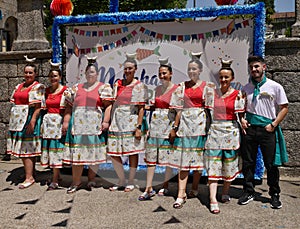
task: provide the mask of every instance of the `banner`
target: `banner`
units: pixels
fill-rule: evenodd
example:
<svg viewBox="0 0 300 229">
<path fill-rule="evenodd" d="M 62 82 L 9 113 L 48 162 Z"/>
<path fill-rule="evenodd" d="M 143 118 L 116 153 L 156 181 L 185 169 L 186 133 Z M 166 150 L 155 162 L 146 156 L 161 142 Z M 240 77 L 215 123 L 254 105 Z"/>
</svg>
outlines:
<svg viewBox="0 0 300 229">
<path fill-rule="evenodd" d="M 172 65 L 173 69 L 173 83 L 179 83 L 188 79 L 187 72 L 187 67 L 188 63 L 191 59 L 190 52 L 204 52 L 200 59 L 204 65 L 203 70 L 200 76 L 201 80 L 211 81 L 218 84 L 218 71 L 221 67 L 220 58 L 227 60 L 232 59 L 233 61 L 232 67 L 235 72 L 235 87 L 240 88 L 240 86 L 246 84 L 248 80 L 247 59 L 248 55 L 253 52 L 253 23 L 252 19 L 232 19 L 228 20 L 217 20 L 195 21 L 171 22 L 137 23 L 133 24 L 90 26 L 66 26 L 66 78 L 68 86 L 85 82 L 85 68 L 87 65 L 87 60 L 86 55 L 90 57 L 97 56 L 97 63 L 100 69 L 99 77 L 99 81 L 112 84 L 118 79 L 123 78 L 123 64 L 126 58 L 124 53 L 137 53 L 138 68 L 135 76 L 149 87 L 149 97 L 153 94 L 152 90 L 159 84 L 158 73 L 159 64 L 158 59 L 169 57 L 169 61 Z"/>
</svg>

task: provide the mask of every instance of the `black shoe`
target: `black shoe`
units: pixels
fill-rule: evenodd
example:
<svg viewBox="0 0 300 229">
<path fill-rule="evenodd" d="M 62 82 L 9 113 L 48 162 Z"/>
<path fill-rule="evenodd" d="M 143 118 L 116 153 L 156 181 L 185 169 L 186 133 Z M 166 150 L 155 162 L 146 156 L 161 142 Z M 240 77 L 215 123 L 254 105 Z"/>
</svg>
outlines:
<svg viewBox="0 0 300 229">
<path fill-rule="evenodd" d="M 242 196 L 239 198 L 238 203 L 238 204 L 242 205 L 246 205 L 247 204 L 251 201 L 254 200 L 254 195 L 250 193 L 246 192 L 244 192 Z"/>
<path fill-rule="evenodd" d="M 271 208 L 275 209 L 279 209 L 282 208 L 282 203 L 281 203 L 279 194 L 275 194 L 271 196 Z"/>
<path fill-rule="evenodd" d="M 10 161 L 11 159 L 11 155 L 9 154 L 5 154 L 3 158 L 2 157 L 2 161 Z"/>
</svg>

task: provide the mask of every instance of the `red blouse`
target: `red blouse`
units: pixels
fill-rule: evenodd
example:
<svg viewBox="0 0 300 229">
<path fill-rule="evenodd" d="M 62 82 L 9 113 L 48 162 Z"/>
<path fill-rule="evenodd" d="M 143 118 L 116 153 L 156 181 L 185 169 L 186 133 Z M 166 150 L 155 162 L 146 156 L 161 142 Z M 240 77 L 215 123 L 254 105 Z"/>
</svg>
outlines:
<svg viewBox="0 0 300 229">
<path fill-rule="evenodd" d="M 235 101 L 237 96 L 239 92 L 238 90 L 234 90 L 231 94 L 224 98 L 220 97 L 217 92 L 216 94 L 215 92 L 214 111 L 214 119 L 217 120 L 235 120 L 237 119 L 235 109 Z"/>
<path fill-rule="evenodd" d="M 24 85 L 24 83 L 20 84 L 16 90 L 15 91 L 13 97 L 13 102 L 17 105 L 29 105 L 29 93 L 33 87 L 34 86 L 38 84 L 38 83 L 39 82 L 35 81 L 28 87 L 21 91 Z"/>
<path fill-rule="evenodd" d="M 132 91 L 135 85 L 139 83 L 139 81 L 132 85 L 123 85 L 123 80 L 118 80 L 117 83 L 117 98 L 116 98 L 118 106 L 119 105 L 127 105 L 131 104 Z"/>
<path fill-rule="evenodd" d="M 83 88 L 83 84 L 78 84 L 78 88 L 74 102 L 73 106 L 82 107 L 103 107 L 102 101 L 100 98 L 98 90 L 100 89 L 98 88 L 104 84 L 101 82 L 99 82 L 98 86 L 96 86 L 93 90 L 89 91 L 87 91 Z"/>
<path fill-rule="evenodd" d="M 206 83 L 204 80 L 199 86 L 195 88 L 187 87 L 187 82 L 185 82 L 184 103 L 184 108 L 200 107 L 204 107 L 203 92 Z"/>
<path fill-rule="evenodd" d="M 57 113 L 57 114 L 61 113 L 64 108 L 60 106 L 62 96 L 64 92 L 67 88 L 68 87 L 64 86 L 63 87 L 58 93 L 54 94 L 50 92 L 50 87 L 48 88 L 46 88 L 45 95 L 45 99 L 47 111 L 47 113 Z"/>
<path fill-rule="evenodd" d="M 161 88 L 160 86 L 156 93 L 155 100 L 155 105 L 154 103 L 155 108 L 168 109 L 169 107 L 172 94 L 176 89 L 179 86 L 177 85 L 173 85 L 173 86 L 167 93 L 163 94 L 162 90 L 162 86 Z"/>
</svg>

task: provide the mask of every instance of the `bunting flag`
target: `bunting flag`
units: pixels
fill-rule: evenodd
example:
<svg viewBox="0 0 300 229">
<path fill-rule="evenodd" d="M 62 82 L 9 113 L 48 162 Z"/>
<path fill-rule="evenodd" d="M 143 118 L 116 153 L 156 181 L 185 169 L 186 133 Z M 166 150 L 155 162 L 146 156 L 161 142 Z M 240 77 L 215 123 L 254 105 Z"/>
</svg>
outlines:
<svg viewBox="0 0 300 229">
<path fill-rule="evenodd" d="M 130 30 L 127 29 L 129 28 L 125 26 L 125 27 L 113 29 L 107 30 L 95 31 L 83 30 L 76 28 L 72 27 L 74 26 L 69 26 L 71 27 L 68 27 L 68 31 L 72 32 L 81 36 L 93 37 L 97 36 L 102 37 L 103 35 L 105 36 L 109 36 L 119 34 L 126 33 Z"/>
<path fill-rule="evenodd" d="M 227 29 L 227 34 L 229 34 L 229 35 L 234 31 L 235 27 L 235 21 L 233 20 L 228 24 Z"/>
<path fill-rule="evenodd" d="M 80 54 L 87 54 L 92 52 L 94 53 L 98 52 L 102 52 L 116 48 L 121 46 L 131 40 L 140 33 L 156 39 L 170 41 L 188 41 L 195 40 L 208 39 L 223 35 L 230 35 L 235 30 L 245 28 L 250 25 L 248 20 L 244 20 L 243 22 L 235 24 L 233 19 L 227 26 L 227 27 L 216 30 L 209 31 L 204 33 L 194 34 L 173 34 L 175 35 L 169 34 L 163 34 L 156 31 L 152 31 L 141 26 L 135 30 L 129 32 L 128 27 L 124 27 L 115 29 L 96 31 L 87 31 L 72 27 L 69 27 L 69 31 L 81 36 L 94 37 L 100 37 L 113 35 L 118 34 L 126 33 L 123 37 L 115 41 L 108 44 L 100 45 L 96 47 L 92 47 L 84 49 L 82 48 L 76 51 L 77 56 Z M 75 52 L 74 46 L 73 48 L 67 48 L 67 53 L 71 55 Z"/>
</svg>

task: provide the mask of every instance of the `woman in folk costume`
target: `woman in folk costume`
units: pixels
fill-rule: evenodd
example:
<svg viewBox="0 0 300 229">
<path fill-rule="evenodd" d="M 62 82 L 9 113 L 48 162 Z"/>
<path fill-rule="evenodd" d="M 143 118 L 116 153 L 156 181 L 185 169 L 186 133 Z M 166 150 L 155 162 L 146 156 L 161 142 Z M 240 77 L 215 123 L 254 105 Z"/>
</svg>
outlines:
<svg viewBox="0 0 300 229">
<path fill-rule="evenodd" d="M 174 152 L 172 158 L 171 166 L 179 169 L 178 182 L 178 196 L 173 206 L 175 208 L 181 208 L 185 202 L 187 197 L 186 194 L 186 189 L 189 172 L 191 170 L 201 170 L 204 168 L 203 155 L 206 131 L 207 111 L 206 109 L 211 108 L 213 100 L 214 89 L 215 85 L 211 83 L 200 80 L 200 73 L 202 72 L 203 66 L 200 60 L 201 53 L 192 53 L 192 59 L 188 64 L 188 74 L 190 81 L 182 82 L 174 93 L 171 100 L 170 107 L 175 108 L 177 111 L 174 124 L 170 134 L 171 140 L 174 145 Z"/>
<path fill-rule="evenodd" d="M 10 115 L 9 130 L 9 135 L 7 141 L 7 153 L 15 156 L 21 158 L 24 166 L 25 174 L 25 181 L 18 186 L 21 190 L 34 184 L 35 180 L 34 179 L 36 157 L 41 155 L 40 125 L 40 116 L 41 104 L 44 94 L 45 86 L 36 81 L 37 69 L 33 63 L 36 58 L 30 59 L 25 56 L 27 63 L 24 68 L 24 78 L 25 82 L 17 85 L 13 92 L 10 100 L 13 104 Z"/>
<path fill-rule="evenodd" d="M 112 118 L 108 136 L 108 154 L 111 158 L 115 170 L 119 180 L 118 183 L 110 188 L 111 191 L 122 190 L 126 192 L 132 191 L 134 188 L 134 180 L 138 163 L 138 154 L 144 152 L 145 148 L 146 134 L 145 126 L 143 125 L 144 111 L 144 107 L 148 99 L 148 91 L 145 85 L 134 77 L 135 73 L 137 69 L 136 54 L 130 54 L 126 53 L 127 58 L 124 64 L 124 72 L 125 78 L 117 81 L 114 85 L 113 92 L 115 101 L 112 113 Z M 130 168 L 128 182 L 126 186 L 125 173 L 121 156 L 129 156 L 129 164 Z"/>
<path fill-rule="evenodd" d="M 41 128 L 42 146 L 41 165 L 45 167 L 49 167 L 53 169 L 53 174 L 52 181 L 49 186 L 47 190 L 53 190 L 59 187 L 58 183 L 60 178 L 60 170 L 63 166 L 63 157 L 65 140 L 65 136 L 62 135 L 62 126 L 63 118 L 65 110 L 65 99 L 64 92 L 68 87 L 61 85 L 62 76 L 60 68 L 60 63 L 55 64 L 50 61 L 51 65 L 51 69 L 48 75 L 50 86 L 46 88 L 45 93 L 45 100 L 42 105 L 42 109 L 43 109 L 47 112 L 43 117 Z"/>
<path fill-rule="evenodd" d="M 160 66 L 158 75 L 162 85 L 157 86 L 155 90 L 155 99 L 152 103 L 151 109 L 153 110 L 152 116 L 150 124 L 149 134 L 149 138 L 146 146 L 145 161 L 147 165 L 147 180 L 145 192 L 137 198 L 141 201 L 149 199 L 156 194 L 152 187 L 152 183 L 156 165 L 163 166 L 167 166 L 166 168 L 165 181 L 162 189 L 159 190 L 158 195 L 162 196 L 168 194 L 168 181 L 171 177 L 172 173 L 172 169 L 169 167 L 170 157 L 172 153 L 172 147 L 169 141 L 169 134 L 172 128 L 172 126 L 175 120 L 175 110 L 169 108 L 171 98 L 172 94 L 178 86 L 171 82 L 172 76 L 172 68 L 170 63 L 168 63 L 168 58 L 164 59 L 159 59 Z"/>
<path fill-rule="evenodd" d="M 240 147 L 240 133 L 238 121 L 239 117 L 238 113 L 242 115 L 245 110 L 245 100 L 240 91 L 232 88 L 230 83 L 234 80 L 234 71 L 230 66 L 233 60 L 227 61 L 222 60 L 222 66 L 219 72 L 219 78 L 220 88 L 216 91 L 214 101 L 212 122 L 209 130 L 205 147 L 205 164 L 208 175 L 208 181 L 210 193 L 210 210 L 213 214 L 217 214 L 220 212 L 217 200 L 217 192 L 218 180 L 224 180 L 221 201 L 227 203 L 230 201 L 229 190 L 231 182 L 233 181 L 240 172 L 238 151 Z"/>
<path fill-rule="evenodd" d="M 96 173 L 98 169 L 98 164 L 106 162 L 106 151 L 107 147 L 105 143 L 105 138 L 102 132 L 108 129 L 110 120 L 110 113 L 112 105 L 112 89 L 109 84 L 98 82 L 99 69 L 96 61 L 96 57 L 91 58 L 87 57 L 88 61 L 88 64 L 85 71 L 86 79 L 85 83 L 75 85 L 65 91 L 66 103 L 67 103 L 63 126 L 63 134 L 67 132 L 66 141 L 66 153 L 63 160 L 65 163 L 72 164 L 72 173 L 73 181 L 71 186 L 67 189 L 67 193 L 75 193 L 81 186 L 81 178 L 83 170 L 83 165 L 89 165 L 88 176 L 88 183 L 87 185 L 89 189 L 96 186 L 95 179 Z"/>
</svg>

